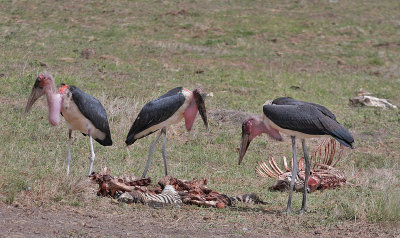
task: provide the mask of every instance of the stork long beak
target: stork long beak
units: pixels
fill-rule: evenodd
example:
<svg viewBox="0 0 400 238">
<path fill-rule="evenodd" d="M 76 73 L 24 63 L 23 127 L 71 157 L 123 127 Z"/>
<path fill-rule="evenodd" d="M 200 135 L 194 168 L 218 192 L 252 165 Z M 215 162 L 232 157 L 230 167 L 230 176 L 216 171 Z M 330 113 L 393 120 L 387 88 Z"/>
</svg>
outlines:
<svg viewBox="0 0 400 238">
<path fill-rule="evenodd" d="M 249 146 L 251 141 L 250 138 L 250 134 L 249 134 L 243 130 L 242 131 L 242 136 L 240 148 L 239 153 L 239 157 L 238 164 L 240 165 L 247 150 Z"/>
<path fill-rule="evenodd" d="M 44 94 L 43 87 L 42 89 L 39 85 L 39 81 L 37 79 L 33 87 L 27 103 L 25 109 L 25 113 L 28 113 L 33 105 L 37 100 L 39 98 Z"/>
<path fill-rule="evenodd" d="M 201 117 L 207 130 L 208 130 L 208 121 L 206 112 L 205 101 L 206 94 L 201 91 L 203 90 L 200 89 L 196 89 L 194 90 L 195 98 L 196 105 L 199 111 Z"/>
</svg>

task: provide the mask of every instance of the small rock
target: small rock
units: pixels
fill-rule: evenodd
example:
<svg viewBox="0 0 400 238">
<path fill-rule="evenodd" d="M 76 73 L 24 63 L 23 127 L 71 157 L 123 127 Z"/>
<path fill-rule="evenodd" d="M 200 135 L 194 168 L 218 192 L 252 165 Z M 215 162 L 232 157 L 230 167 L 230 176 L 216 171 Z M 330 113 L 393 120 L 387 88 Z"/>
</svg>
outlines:
<svg viewBox="0 0 400 238">
<path fill-rule="evenodd" d="M 47 67 L 48 65 L 46 63 L 39 61 L 39 65 L 43 67 Z"/>
</svg>

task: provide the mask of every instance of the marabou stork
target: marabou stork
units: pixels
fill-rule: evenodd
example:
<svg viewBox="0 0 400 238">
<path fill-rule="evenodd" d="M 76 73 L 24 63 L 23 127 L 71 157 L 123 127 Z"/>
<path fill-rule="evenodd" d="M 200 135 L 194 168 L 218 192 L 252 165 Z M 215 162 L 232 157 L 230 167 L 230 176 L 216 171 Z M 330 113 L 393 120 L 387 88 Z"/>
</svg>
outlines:
<svg viewBox="0 0 400 238">
<path fill-rule="evenodd" d="M 282 97 L 273 100 L 271 104 L 263 104 L 263 119 L 251 118 L 243 122 L 242 127 L 242 139 L 239 154 L 239 164 L 240 164 L 251 141 L 257 136 L 264 133 L 277 140 L 282 140 L 280 132 L 291 136 L 292 145 L 293 161 L 292 178 L 296 177 L 298 170 L 298 165 L 296 155 L 296 150 L 295 137 L 301 138 L 306 167 L 305 185 L 307 185 L 310 172 L 310 162 L 305 142 L 305 138 L 325 136 L 330 136 L 336 139 L 343 145 L 353 149 L 353 145 L 354 139 L 350 132 L 336 121 L 335 115 L 322 105 L 307 102 L 299 101 L 289 97 Z M 290 213 L 292 195 L 295 179 L 291 179 L 290 190 L 286 213 Z M 307 186 L 304 187 L 303 198 L 301 212 L 306 211 L 306 202 Z"/>
<path fill-rule="evenodd" d="M 165 149 L 166 139 L 166 129 L 169 125 L 178 123 L 184 117 L 187 131 L 190 131 L 198 112 L 199 112 L 206 128 L 208 129 L 208 124 L 205 103 L 205 97 L 203 91 L 200 89 L 195 89 L 192 92 L 182 87 L 179 87 L 172 89 L 158 98 L 151 101 L 144 105 L 130 129 L 125 142 L 127 146 L 131 145 L 137 140 L 155 132 L 161 129 L 160 133 L 150 148 L 149 154 L 145 169 L 142 176 L 143 178 L 146 176 L 155 147 L 162 133 L 163 135 L 163 145 L 162 154 L 164 161 L 165 171 L 165 175 L 168 175 L 166 153 Z"/>
<path fill-rule="evenodd" d="M 89 135 L 91 153 L 89 175 L 91 174 L 95 156 L 93 148 L 92 137 L 99 143 L 104 146 L 112 146 L 112 141 L 106 112 L 99 100 L 85 93 L 75 86 L 62 84 L 59 89 L 56 88 L 53 77 L 50 74 L 44 73 L 38 76 L 36 80 L 26 106 L 25 113 L 28 113 L 31 108 L 38 98 L 45 94 L 48 102 L 49 118 L 49 122 L 55 127 L 59 122 L 59 117 L 60 113 L 65 118 L 68 128 L 69 142 L 67 160 L 67 176 L 69 173 L 69 169 L 71 157 L 71 146 L 72 130 L 79 130 L 84 136 Z"/>
</svg>

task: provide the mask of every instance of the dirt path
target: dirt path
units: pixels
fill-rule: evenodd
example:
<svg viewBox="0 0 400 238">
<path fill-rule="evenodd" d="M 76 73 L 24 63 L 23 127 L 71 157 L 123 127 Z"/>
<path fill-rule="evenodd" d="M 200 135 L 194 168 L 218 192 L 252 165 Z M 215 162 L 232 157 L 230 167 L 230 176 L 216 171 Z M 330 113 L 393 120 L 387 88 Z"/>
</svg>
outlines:
<svg viewBox="0 0 400 238">
<path fill-rule="evenodd" d="M 214 227 L 208 227 L 208 223 L 212 218 L 207 216 L 203 217 L 194 218 L 189 209 L 184 208 L 179 210 L 173 208 L 159 209 L 152 209 L 139 206 L 145 209 L 142 209 L 129 212 L 116 208 L 117 211 L 91 211 L 84 209 L 72 207 L 50 208 L 24 208 L 9 206 L 2 204 L 0 207 L 0 236 L 5 235 L 5 237 L 107 237 L 177 237 L 239 237 L 238 228 L 235 224 L 221 224 Z"/>
<path fill-rule="evenodd" d="M 101 206 L 96 209 L 81 208 L 66 206 L 41 208 L 37 207 L 18 207 L 0 204 L 0 237 L 7 237 L 132 237 L 264 237 L 290 237 L 296 234 L 309 237 L 396 237 L 393 228 L 383 227 L 378 225 L 359 222 L 349 222 L 331 227 L 314 226 L 309 224 L 303 224 L 307 217 L 292 216 L 288 217 L 280 215 L 270 211 L 263 211 L 252 209 L 235 212 L 234 216 L 228 215 L 221 211 L 216 209 L 200 208 L 185 206 L 179 209 L 174 208 L 152 209 L 138 204 L 127 209 L 108 202 L 108 207 Z M 241 219 L 251 219 L 250 223 L 242 223 Z"/>
<path fill-rule="evenodd" d="M 127 214 L 110 214 L 95 212 L 97 211 L 90 212 L 72 209 L 62 209 L 58 210 L 52 209 L 26 209 L 7 206 L 0 206 L 0 233 L 10 237 L 80 237 L 104 237 L 108 236 L 115 237 L 146 236 L 150 237 L 163 235 L 168 236 L 188 236 L 192 234 L 196 234 L 200 235 L 199 231 L 194 230 L 190 226 L 183 229 L 177 229 L 177 225 L 170 222 L 168 218 L 165 219 L 166 223 L 163 223 L 164 218 L 140 219 L 137 213 Z M 211 236 L 211 233 L 202 231 L 201 235 Z M 227 234 L 222 231 L 220 235 Z M 219 233 L 212 233 L 217 235 Z"/>
</svg>

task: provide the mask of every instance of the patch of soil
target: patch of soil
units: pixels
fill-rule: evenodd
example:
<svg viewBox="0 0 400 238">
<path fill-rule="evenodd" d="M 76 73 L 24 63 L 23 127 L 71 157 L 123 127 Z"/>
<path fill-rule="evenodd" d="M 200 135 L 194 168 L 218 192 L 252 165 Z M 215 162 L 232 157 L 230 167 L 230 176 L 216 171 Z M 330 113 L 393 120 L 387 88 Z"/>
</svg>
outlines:
<svg viewBox="0 0 400 238">
<path fill-rule="evenodd" d="M 291 237 L 298 234 L 309 237 L 395 237 L 396 228 L 361 222 L 346 222 L 329 227 L 325 227 L 313 220 L 312 213 L 301 216 L 297 215 L 285 216 L 276 211 L 253 208 L 236 208 L 233 216 L 229 210 L 226 214 L 217 209 L 197 208 L 186 206 L 179 208 L 154 209 L 141 205 L 134 205 L 126 208 L 110 203 L 101 205 L 103 203 L 98 201 L 100 205 L 95 208 L 75 207 L 60 205 L 45 208 L 35 207 L 15 207 L 0 203 L 0 233 L 6 237 L 104 237 L 108 236 L 117 237 L 180 237 L 184 236 L 197 237 L 239 237 L 243 236 L 250 237 Z"/>
</svg>

